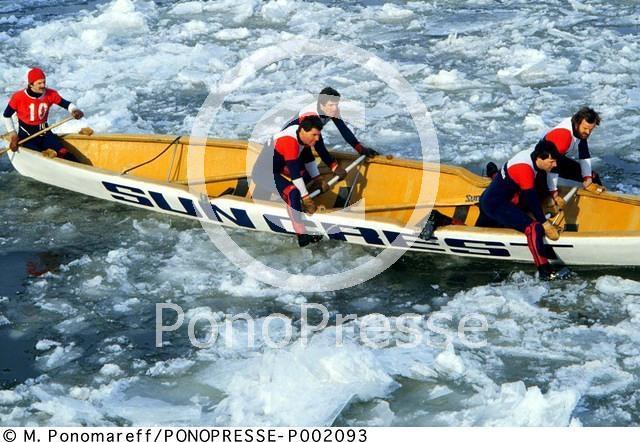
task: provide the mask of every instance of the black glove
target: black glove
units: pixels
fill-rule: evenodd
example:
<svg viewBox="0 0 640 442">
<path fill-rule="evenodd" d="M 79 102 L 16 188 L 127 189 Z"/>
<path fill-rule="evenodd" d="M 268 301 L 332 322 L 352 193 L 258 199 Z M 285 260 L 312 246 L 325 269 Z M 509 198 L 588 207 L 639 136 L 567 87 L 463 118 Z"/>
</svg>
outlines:
<svg viewBox="0 0 640 442">
<path fill-rule="evenodd" d="M 362 145 L 363 144 L 359 144 L 355 147 L 357 147 L 357 151 L 362 155 L 364 155 L 368 158 L 372 158 L 380 154 L 377 151 L 372 148 L 367 147 Z"/>
<path fill-rule="evenodd" d="M 72 116 L 77 120 L 83 118 L 84 114 L 81 110 L 77 109 L 75 109 L 74 111 L 73 109 Z"/>
<path fill-rule="evenodd" d="M 345 169 L 338 165 L 333 171 L 334 174 L 338 176 L 340 180 L 344 180 L 346 177 L 348 173 L 347 172 Z"/>
<path fill-rule="evenodd" d="M 312 180 L 307 187 L 310 193 L 314 192 L 316 190 L 320 190 L 321 193 L 324 193 L 330 190 L 330 188 L 327 182 L 319 176 L 312 179 Z"/>
</svg>

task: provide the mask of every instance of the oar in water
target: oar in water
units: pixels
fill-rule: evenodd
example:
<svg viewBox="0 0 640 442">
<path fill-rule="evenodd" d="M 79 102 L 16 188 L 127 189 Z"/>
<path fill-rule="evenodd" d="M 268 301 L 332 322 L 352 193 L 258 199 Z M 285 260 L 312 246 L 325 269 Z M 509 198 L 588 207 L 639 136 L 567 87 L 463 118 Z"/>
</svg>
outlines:
<svg viewBox="0 0 640 442">
<path fill-rule="evenodd" d="M 18 144 L 19 146 L 30 140 L 47 132 L 75 118 L 70 115 L 62 120 L 35 133 L 19 141 Z M 11 148 L 6 148 L 0 151 L 0 156 L 6 153 Z M 2 134 L 2 138 L 6 137 L 9 134 L 7 133 L 3 135 Z"/>
</svg>

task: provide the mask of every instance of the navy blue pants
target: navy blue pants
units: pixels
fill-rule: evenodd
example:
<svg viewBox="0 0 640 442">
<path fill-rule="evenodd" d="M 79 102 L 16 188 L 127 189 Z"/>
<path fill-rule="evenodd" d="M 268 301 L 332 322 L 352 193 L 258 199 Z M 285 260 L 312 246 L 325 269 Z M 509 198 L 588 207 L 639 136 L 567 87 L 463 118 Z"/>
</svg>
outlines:
<svg viewBox="0 0 640 442">
<path fill-rule="evenodd" d="M 544 231 L 541 224 L 534 220 L 521 209 L 512 202 L 513 193 L 499 172 L 494 178 L 489 186 L 483 193 L 480 198 L 480 215 L 476 223 L 476 227 L 497 227 L 512 228 L 526 234 L 527 239 L 527 243 L 537 268 L 548 263 L 548 259 L 544 253 Z"/>
<path fill-rule="evenodd" d="M 60 139 L 53 133 L 49 131 L 26 142 L 22 146 L 41 152 L 48 149 L 52 149 L 57 152 L 64 147 Z M 19 130 L 19 139 L 21 140 L 30 136 L 23 130 Z"/>
<path fill-rule="evenodd" d="M 50 131 L 49 131 L 22 144 L 24 147 L 41 152 L 50 149 L 54 150 L 59 158 L 61 158 L 72 161 L 78 162 L 78 160 L 63 144 L 59 137 Z M 30 136 L 24 129 L 20 128 L 19 133 L 19 139 L 21 140 Z"/>
<path fill-rule="evenodd" d="M 302 218 L 302 199 L 301 194 L 297 187 L 289 180 L 278 174 L 274 174 L 274 180 L 278 192 L 287 205 L 287 210 L 293 225 L 294 230 L 297 234 L 301 234 L 305 233 L 305 227 Z M 306 184 L 309 180 L 308 175 L 304 174 L 303 178 Z"/>
</svg>

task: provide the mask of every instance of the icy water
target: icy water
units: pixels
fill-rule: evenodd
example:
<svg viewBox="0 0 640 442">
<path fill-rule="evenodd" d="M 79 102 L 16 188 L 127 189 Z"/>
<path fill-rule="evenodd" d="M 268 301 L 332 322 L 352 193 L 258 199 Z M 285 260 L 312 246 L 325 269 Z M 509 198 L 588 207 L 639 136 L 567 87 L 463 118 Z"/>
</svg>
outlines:
<svg viewBox="0 0 640 442">
<path fill-rule="evenodd" d="M 217 251 L 197 223 L 160 216 L 66 192 L 18 176 L 5 157 L 0 160 L 0 419 L 2 425 L 141 425 L 145 424 L 226 425 L 636 425 L 640 424 L 640 277 L 636 269 L 585 268 L 571 281 L 550 284 L 537 282 L 530 266 L 482 262 L 449 257 L 407 255 L 380 276 L 355 288 L 329 293 L 290 293 L 256 283 Z M 257 1 L 181 2 L 110 1 L 0 2 L 0 85 L 6 98 L 21 86 L 27 66 L 37 64 L 47 71 L 49 84 L 84 109 L 88 119 L 65 126 L 70 131 L 88 125 L 101 132 L 187 133 L 203 100 L 225 73 L 253 51 L 298 37 L 333 39 L 358 46 L 395 65 L 428 106 L 437 130 L 442 160 L 479 171 L 488 158 L 500 163 L 535 140 L 539 132 L 587 103 L 602 113 L 603 123 L 590 140 L 596 168 L 612 189 L 633 193 L 640 191 L 638 142 L 640 130 L 640 7 L 636 1 L 543 1 L 337 2 Z M 347 97 L 369 105 L 366 129 L 358 131 L 362 139 L 386 153 L 416 158 L 419 141 L 411 121 L 383 82 L 348 60 L 309 58 L 282 61 L 251 78 L 228 101 L 210 129 L 215 136 L 246 138 L 259 118 L 277 103 L 333 84 Z M 305 347 L 296 335 L 289 346 L 272 350 L 256 332 L 254 348 L 245 344 L 251 331 L 239 324 L 231 349 L 222 342 L 203 350 L 188 344 L 186 325 L 166 337 L 163 348 L 155 348 L 155 303 L 178 303 L 190 317 L 207 311 L 216 315 L 248 313 L 262 321 L 273 312 L 288 315 L 299 331 L 299 306 L 306 302 L 323 303 L 332 314 L 357 314 L 360 319 L 344 332 L 344 346 L 335 347 L 335 327 L 313 335 Z M 307 268 L 322 274 L 353 266 L 372 251 L 329 241 L 299 252 L 290 238 L 235 232 L 257 257 L 289 269 Z M 381 314 L 392 320 L 406 313 L 428 315 L 431 311 L 450 316 L 441 326 L 452 334 L 453 346 L 368 346 L 357 331 L 366 315 Z M 483 314 L 489 326 L 482 349 L 464 346 L 456 336 L 456 320 L 471 314 Z M 432 335 L 424 319 L 415 324 L 421 336 Z M 273 336 L 283 335 L 274 321 Z M 63 117 L 57 110 L 49 121 Z"/>
</svg>

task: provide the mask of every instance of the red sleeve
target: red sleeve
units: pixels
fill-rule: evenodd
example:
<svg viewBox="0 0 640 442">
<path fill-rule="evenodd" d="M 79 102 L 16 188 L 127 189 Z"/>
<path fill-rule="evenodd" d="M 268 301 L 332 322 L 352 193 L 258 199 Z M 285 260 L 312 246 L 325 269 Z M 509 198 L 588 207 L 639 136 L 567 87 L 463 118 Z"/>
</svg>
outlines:
<svg viewBox="0 0 640 442">
<path fill-rule="evenodd" d="M 62 100 L 62 98 L 56 90 L 51 89 L 47 89 L 48 96 L 48 100 L 51 104 L 55 104 L 59 105 Z"/>
<path fill-rule="evenodd" d="M 285 136 L 277 140 L 275 144 L 275 150 L 279 152 L 284 158 L 286 162 L 287 161 L 297 160 L 299 155 L 299 145 L 296 139 L 289 136 Z"/>
<path fill-rule="evenodd" d="M 567 129 L 563 128 L 556 128 L 547 133 L 545 137 L 546 140 L 553 143 L 556 147 L 558 154 L 565 155 L 571 146 L 572 136 L 571 132 Z"/>
<path fill-rule="evenodd" d="M 533 189 L 535 185 L 535 174 L 529 165 L 522 163 L 520 164 L 516 164 L 508 168 L 508 175 L 523 191 Z"/>
</svg>

